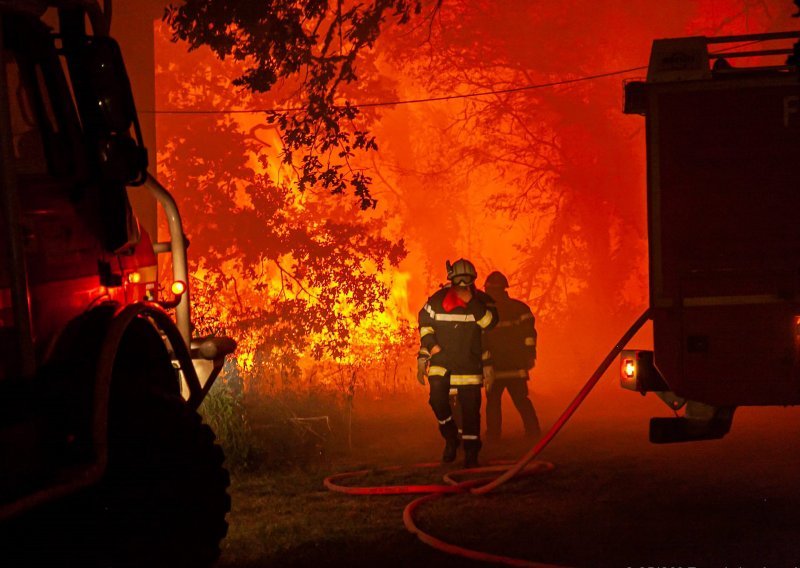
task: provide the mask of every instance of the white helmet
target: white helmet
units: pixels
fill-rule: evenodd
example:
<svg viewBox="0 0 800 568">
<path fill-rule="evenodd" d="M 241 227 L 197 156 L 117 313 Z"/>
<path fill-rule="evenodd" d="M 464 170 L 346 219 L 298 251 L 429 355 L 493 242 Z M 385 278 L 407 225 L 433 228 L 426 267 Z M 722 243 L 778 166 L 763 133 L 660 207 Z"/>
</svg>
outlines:
<svg viewBox="0 0 800 568">
<path fill-rule="evenodd" d="M 471 286 L 477 278 L 477 272 L 474 265 L 468 260 L 462 258 L 451 264 L 449 260 L 446 262 L 447 278 L 455 285 L 464 287 Z"/>
</svg>

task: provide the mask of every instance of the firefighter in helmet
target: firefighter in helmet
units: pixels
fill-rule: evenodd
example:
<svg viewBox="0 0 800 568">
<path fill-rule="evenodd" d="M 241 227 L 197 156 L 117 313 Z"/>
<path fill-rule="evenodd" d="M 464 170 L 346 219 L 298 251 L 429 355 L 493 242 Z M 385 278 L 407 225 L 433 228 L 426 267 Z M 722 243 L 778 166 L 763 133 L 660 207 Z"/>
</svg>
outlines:
<svg viewBox="0 0 800 568">
<path fill-rule="evenodd" d="M 485 335 L 485 346 L 491 353 L 494 365 L 494 381 L 486 386 L 487 403 L 486 412 L 487 429 L 486 434 L 488 439 L 499 439 L 501 434 L 501 401 L 504 390 L 508 390 L 514 404 L 521 416 L 527 437 L 537 437 L 540 433 L 540 427 L 535 409 L 528 395 L 529 370 L 533 368 L 536 360 L 537 334 L 535 327 L 535 319 L 530 309 L 524 302 L 511 298 L 507 291 L 509 284 L 507 279 L 501 272 L 493 271 L 487 278 L 485 284 L 486 293 L 493 298 L 500 320 L 497 326 Z"/>
<path fill-rule="evenodd" d="M 459 445 L 458 428 L 454 420 L 449 402 L 450 387 L 457 389 L 458 402 L 462 413 L 462 438 L 464 445 L 464 463 L 466 467 L 476 467 L 481 446 L 480 435 L 480 407 L 484 365 L 490 365 L 482 349 L 482 333 L 497 324 L 497 313 L 488 296 L 475 288 L 477 273 L 473 264 L 463 258 L 452 264 L 446 264 L 449 283 L 430 297 L 419 313 L 419 326 L 421 342 L 418 361 L 418 379 L 423 386 L 427 375 L 430 388 L 429 401 L 446 444 L 441 461 L 450 462 L 455 460 Z"/>
</svg>

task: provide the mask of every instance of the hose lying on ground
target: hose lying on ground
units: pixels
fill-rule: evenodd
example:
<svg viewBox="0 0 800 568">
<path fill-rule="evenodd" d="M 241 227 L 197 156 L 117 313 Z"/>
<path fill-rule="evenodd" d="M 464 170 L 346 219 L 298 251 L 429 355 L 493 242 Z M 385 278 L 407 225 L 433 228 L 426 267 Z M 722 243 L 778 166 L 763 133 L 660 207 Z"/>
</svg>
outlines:
<svg viewBox="0 0 800 568">
<path fill-rule="evenodd" d="M 403 514 L 403 520 L 407 530 L 432 547 L 446 553 L 470 559 L 531 568 L 554 568 L 550 565 L 476 551 L 445 542 L 426 533 L 417 527 L 413 515 L 420 505 L 450 494 L 469 492 L 476 495 L 486 494 L 513 478 L 553 470 L 553 464 L 542 461 L 533 461 L 551 442 L 576 411 L 620 352 L 649 318 L 649 310 L 643 313 L 618 341 L 576 396 L 542 438 L 521 458 L 511 465 L 497 465 L 449 472 L 444 478 L 445 484 L 354 487 L 339 485 L 338 481 L 377 472 L 397 471 L 404 468 L 398 466 L 376 470 L 366 470 L 331 475 L 324 480 L 325 487 L 332 491 L 356 495 L 424 494 L 407 505 Z M 501 472 L 497 477 L 487 476 L 459 482 L 454 478 L 462 475 L 493 474 Z M 437 467 L 441 464 L 425 463 L 410 467 Z"/>
</svg>

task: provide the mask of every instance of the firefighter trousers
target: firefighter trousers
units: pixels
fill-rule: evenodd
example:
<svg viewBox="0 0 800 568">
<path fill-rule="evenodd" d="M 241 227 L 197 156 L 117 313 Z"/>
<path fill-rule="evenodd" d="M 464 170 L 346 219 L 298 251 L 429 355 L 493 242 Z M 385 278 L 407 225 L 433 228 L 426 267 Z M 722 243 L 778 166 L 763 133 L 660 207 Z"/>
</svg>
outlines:
<svg viewBox="0 0 800 568">
<path fill-rule="evenodd" d="M 481 389 L 480 385 L 465 385 L 456 387 L 457 391 L 458 404 L 461 408 L 462 434 L 465 449 L 470 448 L 480 448 L 480 423 Z M 449 396 L 450 386 L 449 375 L 443 377 L 437 376 L 429 377 L 430 392 L 429 403 L 439 424 L 440 433 L 447 440 L 457 439 L 458 433 L 458 428 L 453 417 Z"/>
<path fill-rule="evenodd" d="M 502 427 L 502 394 L 507 389 L 512 400 L 522 419 L 526 435 L 533 436 L 540 434 L 540 427 L 537 415 L 533 405 L 528 395 L 529 393 L 527 381 L 520 378 L 496 379 L 491 389 L 487 394 L 486 417 L 487 425 L 487 437 L 500 438 Z"/>
</svg>

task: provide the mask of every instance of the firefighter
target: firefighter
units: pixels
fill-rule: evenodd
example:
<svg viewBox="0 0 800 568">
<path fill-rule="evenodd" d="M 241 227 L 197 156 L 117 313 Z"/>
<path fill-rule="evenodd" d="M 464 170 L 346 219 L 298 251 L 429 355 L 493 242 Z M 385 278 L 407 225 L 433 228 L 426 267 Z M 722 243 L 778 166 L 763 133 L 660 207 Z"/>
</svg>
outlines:
<svg viewBox="0 0 800 568">
<path fill-rule="evenodd" d="M 420 348 L 418 360 L 418 379 L 423 386 L 427 375 L 430 388 L 430 403 L 445 442 L 442 461 L 448 463 L 455 460 L 459 444 L 458 428 L 452 414 L 449 398 L 451 386 L 457 390 L 458 403 L 461 408 L 465 467 L 476 467 L 481 446 L 480 423 L 481 390 L 484 364 L 491 365 L 482 349 L 482 332 L 497 324 L 497 313 L 489 297 L 475 288 L 477 273 L 473 264 L 463 258 L 452 264 L 446 264 L 449 283 L 430 297 L 419 313 Z"/>
<path fill-rule="evenodd" d="M 535 365 L 537 352 L 537 333 L 535 327 L 535 319 L 530 309 L 524 302 L 511 298 L 507 291 L 509 284 L 507 279 L 501 272 L 493 271 L 487 278 L 485 284 L 486 293 L 493 298 L 500 320 L 494 329 L 485 334 L 485 346 L 490 351 L 494 366 L 494 380 L 486 386 L 487 404 L 486 409 L 487 439 L 499 440 L 501 433 L 501 401 L 504 390 L 508 390 L 514 404 L 521 416 L 527 437 L 535 438 L 541 434 L 537 415 L 529 396 L 528 386 L 529 372 Z"/>
</svg>

